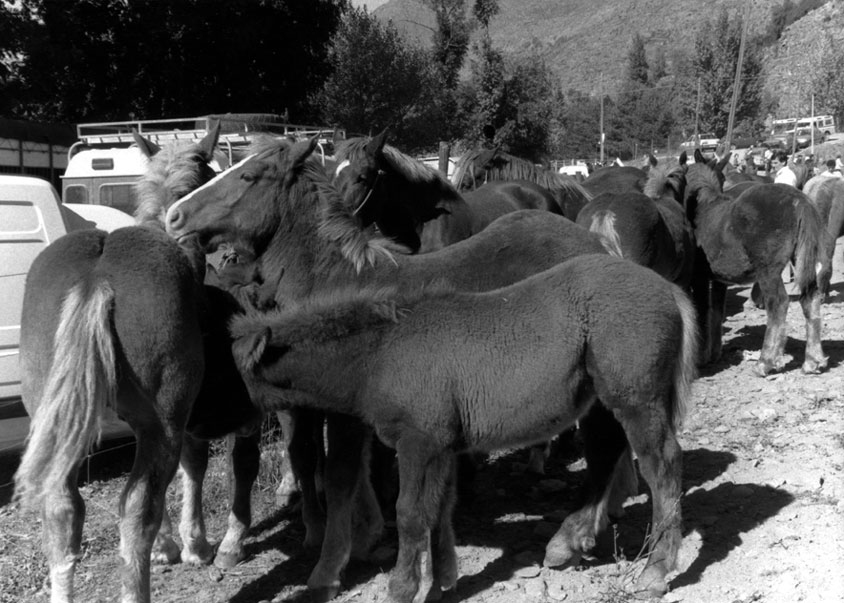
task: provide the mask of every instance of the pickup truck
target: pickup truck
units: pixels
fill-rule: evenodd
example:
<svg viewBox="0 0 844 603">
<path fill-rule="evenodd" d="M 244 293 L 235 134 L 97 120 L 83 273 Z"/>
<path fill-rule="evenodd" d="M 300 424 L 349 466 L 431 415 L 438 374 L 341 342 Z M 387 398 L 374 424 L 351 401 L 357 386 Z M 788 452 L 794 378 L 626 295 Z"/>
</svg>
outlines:
<svg viewBox="0 0 844 603">
<path fill-rule="evenodd" d="M 16 448 L 25 438 L 28 428 L 28 421 L 21 402 L 21 385 L 19 359 L 20 323 L 25 281 L 30 265 L 43 248 L 68 232 L 79 229 L 98 228 L 109 232 L 117 228 L 134 224 L 133 217 L 111 207 L 81 204 L 62 204 L 55 189 L 49 182 L 35 177 L 0 174 L 0 453 Z"/>
</svg>

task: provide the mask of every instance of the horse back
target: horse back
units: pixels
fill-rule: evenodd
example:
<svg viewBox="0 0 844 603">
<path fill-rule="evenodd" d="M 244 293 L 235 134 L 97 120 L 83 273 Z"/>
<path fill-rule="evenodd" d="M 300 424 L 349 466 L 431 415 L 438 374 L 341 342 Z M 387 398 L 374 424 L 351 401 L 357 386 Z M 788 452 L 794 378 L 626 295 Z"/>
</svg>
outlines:
<svg viewBox="0 0 844 603">
<path fill-rule="evenodd" d="M 140 416 L 147 416 L 136 396 L 171 400 L 189 398 L 191 403 L 203 375 L 202 342 L 198 314 L 197 282 L 188 259 L 176 243 L 160 230 L 143 227 L 127 227 L 108 233 L 92 230 L 71 232 L 47 247 L 34 262 L 27 279 L 21 330 L 21 346 L 25 395 L 34 401 L 51 367 L 53 344 L 63 300 L 72 287 L 82 284 L 83 295 L 91 295 L 99 282 L 106 281 L 113 294 L 111 313 L 112 336 L 117 342 L 121 392 L 136 394 L 119 407 L 127 420 L 137 410 Z M 186 412 L 190 405 L 172 403 Z"/>
</svg>

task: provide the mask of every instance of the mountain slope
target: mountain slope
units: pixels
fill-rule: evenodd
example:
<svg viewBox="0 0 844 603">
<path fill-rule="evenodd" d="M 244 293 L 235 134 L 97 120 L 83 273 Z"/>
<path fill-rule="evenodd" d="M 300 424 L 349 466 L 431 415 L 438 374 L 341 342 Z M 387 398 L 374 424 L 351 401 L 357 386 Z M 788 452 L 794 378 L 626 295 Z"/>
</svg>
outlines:
<svg viewBox="0 0 844 603">
<path fill-rule="evenodd" d="M 661 48 L 670 64 L 675 49 L 691 49 L 700 23 L 711 18 L 723 7 L 737 14 L 750 4 L 751 14 L 751 31 L 760 31 L 767 26 L 772 4 L 771 0 L 709 0 L 705 2 L 666 2 L 662 0 L 499 0 L 500 12 L 490 24 L 490 33 L 496 46 L 518 55 L 539 55 L 562 80 L 564 90 L 572 88 L 587 92 L 598 92 L 603 78 L 604 89 L 612 93 L 623 74 L 633 35 L 638 32 L 646 41 L 649 58 Z M 390 20 L 409 40 L 428 45 L 434 25 L 433 13 L 417 0 L 391 0 L 372 13 L 383 20 Z"/>
</svg>

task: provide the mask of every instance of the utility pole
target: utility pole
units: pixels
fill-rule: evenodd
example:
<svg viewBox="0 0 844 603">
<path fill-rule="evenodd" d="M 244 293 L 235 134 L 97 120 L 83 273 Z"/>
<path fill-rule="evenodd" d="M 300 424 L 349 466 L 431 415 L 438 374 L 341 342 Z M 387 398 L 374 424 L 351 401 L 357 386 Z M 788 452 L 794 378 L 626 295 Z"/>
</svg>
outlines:
<svg viewBox="0 0 844 603">
<path fill-rule="evenodd" d="M 604 101 L 603 78 L 603 71 L 600 74 L 600 147 L 600 162 L 603 166 L 605 158 L 605 145 L 604 118 Z"/>
<path fill-rule="evenodd" d="M 741 80 L 741 75 L 746 39 L 751 7 L 750 0 L 745 4 L 745 13 L 743 19 L 739 50 L 734 81 L 734 86 L 729 116 L 728 119 L 728 125 L 725 143 L 725 152 L 729 153 L 731 146 L 731 140 L 734 122 L 735 113 Z"/>
<path fill-rule="evenodd" d="M 694 134 L 695 146 L 698 147 L 699 145 L 699 116 L 701 104 L 701 78 L 702 77 L 698 76 L 697 81 L 697 96 L 695 112 L 695 123 Z"/>
</svg>

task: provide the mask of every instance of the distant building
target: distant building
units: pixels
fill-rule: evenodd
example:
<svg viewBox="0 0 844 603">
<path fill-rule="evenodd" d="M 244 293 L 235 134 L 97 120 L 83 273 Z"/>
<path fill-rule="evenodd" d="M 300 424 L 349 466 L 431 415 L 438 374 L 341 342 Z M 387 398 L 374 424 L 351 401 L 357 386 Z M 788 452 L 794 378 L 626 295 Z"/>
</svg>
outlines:
<svg viewBox="0 0 844 603">
<path fill-rule="evenodd" d="M 73 125 L 57 124 L 48 124 L 0 118 L 0 173 L 34 175 L 49 181 L 60 191 L 61 185 L 60 177 L 67 166 L 69 148 L 77 139 L 76 129 Z"/>
</svg>

